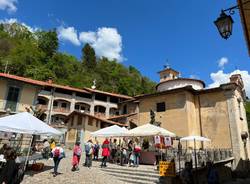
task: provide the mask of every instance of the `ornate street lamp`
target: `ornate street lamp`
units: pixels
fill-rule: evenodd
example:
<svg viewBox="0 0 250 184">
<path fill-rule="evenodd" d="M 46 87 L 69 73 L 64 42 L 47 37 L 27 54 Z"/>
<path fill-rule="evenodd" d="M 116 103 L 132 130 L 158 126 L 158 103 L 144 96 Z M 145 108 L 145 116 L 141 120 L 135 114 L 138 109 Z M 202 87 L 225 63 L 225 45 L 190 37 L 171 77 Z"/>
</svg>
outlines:
<svg viewBox="0 0 250 184">
<path fill-rule="evenodd" d="M 222 37 L 222 38 L 227 39 L 232 35 L 232 26 L 234 22 L 231 16 L 232 15 L 235 13 L 235 9 L 239 9 L 239 6 L 237 5 L 232 7 L 231 7 L 227 9 L 221 11 L 220 18 L 219 16 L 215 22 L 214 20 L 214 23 L 216 26 L 219 32 Z M 242 2 L 242 5 L 246 4 L 250 2 L 250 0 Z M 229 15 L 226 14 L 226 12 L 229 12 Z"/>
<path fill-rule="evenodd" d="M 227 39 L 232 35 L 232 30 L 233 20 L 231 16 L 226 14 L 222 9 L 220 16 L 220 18 L 219 16 L 215 22 L 214 20 L 214 23 L 216 26 L 219 32 L 222 37 L 222 38 Z"/>
</svg>

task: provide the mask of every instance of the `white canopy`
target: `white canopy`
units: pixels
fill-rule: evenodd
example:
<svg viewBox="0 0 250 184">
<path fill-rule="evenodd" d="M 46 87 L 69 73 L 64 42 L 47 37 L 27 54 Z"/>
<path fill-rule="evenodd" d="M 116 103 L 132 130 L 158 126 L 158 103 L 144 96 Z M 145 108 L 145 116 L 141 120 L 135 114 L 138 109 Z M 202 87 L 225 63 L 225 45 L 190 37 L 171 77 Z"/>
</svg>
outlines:
<svg viewBox="0 0 250 184">
<path fill-rule="evenodd" d="M 26 134 L 42 135 L 44 134 L 48 135 L 55 134 L 53 135 L 58 135 L 62 134 L 61 132 L 47 125 L 47 124 L 35 117 L 31 114 L 27 112 L 22 112 L 24 113 L 20 113 L 13 115 L 11 115 L 0 118 L 0 131 L 9 132 L 19 133 Z"/>
<path fill-rule="evenodd" d="M 176 136 L 175 134 L 163 128 L 150 124 L 146 124 L 141 126 L 140 126 L 130 130 L 128 132 L 126 135 L 127 136 L 153 136 L 158 135 L 174 137 Z"/>
<path fill-rule="evenodd" d="M 194 136 L 189 136 L 181 138 L 180 141 L 212 141 L 209 139 L 204 137 L 198 136 L 196 136 L 192 135 Z"/>
<path fill-rule="evenodd" d="M 91 133 L 91 136 L 96 137 L 118 137 L 123 135 L 129 131 L 124 127 L 122 128 L 116 125 L 112 125 L 114 126 L 107 127 Z"/>
</svg>

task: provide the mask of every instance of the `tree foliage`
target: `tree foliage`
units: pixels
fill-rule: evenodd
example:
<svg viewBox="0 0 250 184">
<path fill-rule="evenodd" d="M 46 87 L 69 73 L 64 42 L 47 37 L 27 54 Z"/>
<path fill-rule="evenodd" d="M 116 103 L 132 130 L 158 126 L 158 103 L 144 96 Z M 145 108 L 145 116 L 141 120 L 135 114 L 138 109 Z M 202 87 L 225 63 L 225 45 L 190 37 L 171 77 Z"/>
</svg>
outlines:
<svg viewBox="0 0 250 184">
<path fill-rule="evenodd" d="M 248 125 L 249 131 L 250 129 L 250 103 L 248 100 L 245 104 L 246 113 Z"/>
<path fill-rule="evenodd" d="M 133 66 L 126 67 L 122 64 L 114 60 L 110 60 L 104 57 L 102 58 L 97 58 L 94 49 L 87 43 L 82 49 L 82 59 L 80 61 L 75 57 L 66 53 L 59 52 L 58 50 L 59 44 L 56 30 L 50 30 L 48 31 L 40 30 L 36 32 L 32 32 L 24 26 L 16 23 L 11 24 L 0 24 L 0 72 L 4 72 L 6 66 L 7 64 L 7 72 L 11 74 L 32 78 L 38 80 L 47 80 L 51 76 L 56 83 L 82 88 L 83 87 L 90 87 L 93 85 L 93 81 L 96 80 L 96 86 L 98 90 L 101 90 L 129 95 L 131 96 L 144 93 L 150 93 L 154 91 L 155 83 L 146 77 L 142 76 L 140 72 Z"/>
<path fill-rule="evenodd" d="M 87 45 L 86 43 L 82 50 L 82 62 L 85 67 L 90 70 L 94 70 L 96 66 L 96 57 L 94 49 L 87 43 Z"/>
</svg>

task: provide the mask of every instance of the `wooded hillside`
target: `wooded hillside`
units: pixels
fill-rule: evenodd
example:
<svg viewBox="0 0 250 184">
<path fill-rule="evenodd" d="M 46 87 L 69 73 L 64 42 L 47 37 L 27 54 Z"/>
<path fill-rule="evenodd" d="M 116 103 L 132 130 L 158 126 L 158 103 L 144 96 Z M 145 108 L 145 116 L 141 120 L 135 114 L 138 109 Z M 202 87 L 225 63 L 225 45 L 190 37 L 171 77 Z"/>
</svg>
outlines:
<svg viewBox="0 0 250 184">
<path fill-rule="evenodd" d="M 58 50 L 59 46 L 58 36 L 56 30 L 45 31 L 41 30 L 34 32 L 30 32 L 25 26 L 15 23 L 11 24 L 0 24 L 0 72 L 6 72 L 12 74 L 31 78 L 39 80 L 47 80 L 52 77 L 56 84 L 57 83 L 81 88 L 84 87 L 91 87 L 95 78 L 96 80 L 96 85 L 98 90 L 102 90 L 110 92 L 114 92 L 133 96 L 134 95 L 153 92 L 154 90 L 155 83 L 146 77 L 142 76 L 140 72 L 133 66 L 126 67 L 122 64 L 115 61 L 116 60 L 111 61 L 106 58 L 97 58 L 94 49 L 87 43 L 82 49 L 82 59 L 80 60 L 73 56 L 67 53 L 63 53 Z"/>
</svg>

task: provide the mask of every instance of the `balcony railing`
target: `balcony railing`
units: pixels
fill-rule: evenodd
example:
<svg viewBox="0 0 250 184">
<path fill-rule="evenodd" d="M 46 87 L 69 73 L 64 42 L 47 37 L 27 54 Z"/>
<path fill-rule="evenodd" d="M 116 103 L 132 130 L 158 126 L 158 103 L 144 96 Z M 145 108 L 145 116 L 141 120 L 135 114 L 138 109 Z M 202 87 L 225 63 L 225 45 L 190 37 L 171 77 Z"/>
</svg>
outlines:
<svg viewBox="0 0 250 184">
<path fill-rule="evenodd" d="M 39 104 L 37 105 L 39 109 L 46 110 L 48 110 L 48 105 L 45 105 Z"/>
<path fill-rule="evenodd" d="M 94 115 L 101 118 L 105 118 L 106 117 L 105 113 L 95 112 Z"/>
<path fill-rule="evenodd" d="M 75 109 L 75 111 L 82 112 L 89 114 L 90 114 L 90 111 L 84 110 Z"/>
<path fill-rule="evenodd" d="M 53 110 L 55 112 L 68 113 L 70 113 L 70 109 L 58 107 L 54 107 Z"/>
<path fill-rule="evenodd" d="M 180 150 L 176 149 L 172 148 L 174 149 L 168 149 L 166 154 L 161 155 L 163 158 L 163 160 L 169 160 L 169 161 L 173 159 L 175 160 L 176 167 L 176 171 L 181 171 L 185 166 L 185 162 L 190 162 L 191 160 L 194 168 L 195 164 L 195 154 L 196 156 L 197 162 L 197 167 L 204 167 L 207 161 L 211 161 L 215 163 L 217 162 L 224 161 L 228 159 L 233 158 L 233 154 L 231 149 L 214 149 L 196 150 L 196 154 L 194 152 L 194 150 L 190 150 L 184 149 Z"/>
</svg>

